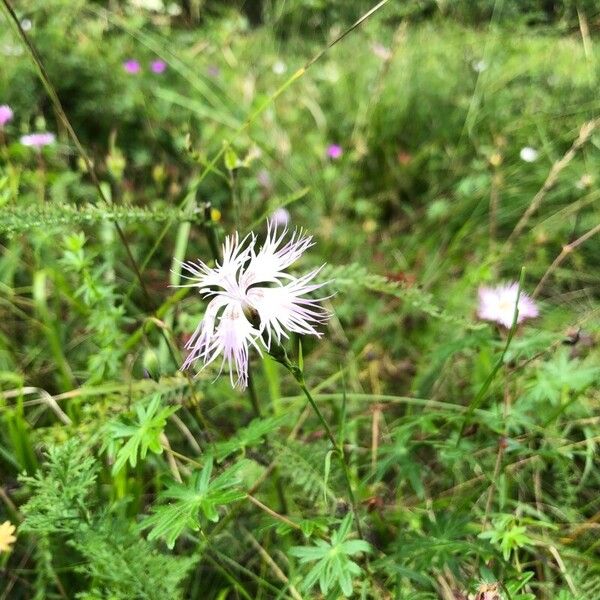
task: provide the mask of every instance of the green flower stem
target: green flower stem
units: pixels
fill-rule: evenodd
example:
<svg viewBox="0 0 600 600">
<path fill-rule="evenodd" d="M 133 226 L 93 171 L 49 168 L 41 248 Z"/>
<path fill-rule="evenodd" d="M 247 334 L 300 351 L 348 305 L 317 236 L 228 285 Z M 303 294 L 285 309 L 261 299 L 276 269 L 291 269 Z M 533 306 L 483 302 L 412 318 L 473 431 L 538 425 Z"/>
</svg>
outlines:
<svg viewBox="0 0 600 600">
<path fill-rule="evenodd" d="M 261 418 L 262 415 L 254 382 L 251 367 L 251 365 L 248 365 L 248 394 L 252 404 L 254 413 L 257 418 Z M 287 503 L 282 482 L 276 467 L 273 471 L 273 476 L 276 488 L 280 506 L 280 511 L 285 514 L 287 511 Z M 265 438 L 265 443 L 267 450 L 271 450 L 271 446 L 269 442 L 268 435 Z"/>
<path fill-rule="evenodd" d="M 364 540 L 364 537 L 360 523 L 355 497 L 351 482 L 350 473 L 347 460 L 344 451 L 343 446 L 336 441 L 334 434 L 305 383 L 304 374 L 301 366 L 289 358 L 284 347 L 274 343 L 268 353 L 288 370 L 297 382 L 320 421 L 332 445 L 334 451 L 340 461 L 342 468 L 350 502 L 356 524 L 357 531 L 360 538 Z"/>
<path fill-rule="evenodd" d="M 248 395 L 252 405 L 254 413 L 257 418 L 262 418 L 262 412 L 261 412 L 256 389 L 253 376 L 252 370 L 250 364 L 248 364 Z"/>
<path fill-rule="evenodd" d="M 356 524 L 357 531 L 360 538 L 364 540 L 364 537 L 361 526 L 354 493 L 351 482 L 349 467 L 342 445 L 338 444 L 330 427 L 307 387 L 305 383 L 303 373 L 298 366 L 291 364 L 288 360 L 288 364 L 284 363 L 296 380 L 321 423 L 333 447 L 335 453 L 338 457 L 340 461 L 351 506 Z"/>
</svg>

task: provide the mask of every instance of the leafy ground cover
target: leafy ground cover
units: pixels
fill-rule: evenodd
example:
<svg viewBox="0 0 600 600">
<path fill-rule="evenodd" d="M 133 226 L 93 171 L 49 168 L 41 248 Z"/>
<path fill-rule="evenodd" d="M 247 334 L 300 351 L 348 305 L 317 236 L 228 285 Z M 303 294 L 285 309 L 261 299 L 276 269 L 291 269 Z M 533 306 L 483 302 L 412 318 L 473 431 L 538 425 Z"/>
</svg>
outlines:
<svg viewBox="0 0 600 600">
<path fill-rule="evenodd" d="M 0 598 L 10 598 L 294 598 L 588 599 L 600 596 L 598 422 L 599 226 L 598 13 L 595 3 L 429 2 L 371 3 L 265 2 L 259 14 L 241 4 L 3 0 L 0 87 Z M 255 277 L 237 319 L 261 331 L 249 342 L 247 386 L 231 387 L 246 365 L 243 351 L 232 374 L 201 352 L 189 369 L 181 370 L 197 327 L 212 317 L 206 298 L 197 272 L 190 281 L 190 261 L 222 265 L 224 240 L 254 234 L 255 253 L 268 241 L 267 220 L 312 236 L 314 241 L 267 284 Z M 291 305 L 264 304 L 264 295 L 296 281 L 321 287 L 306 292 L 320 310 L 319 337 L 287 319 L 279 345 L 272 315 L 287 315 Z M 247 254 L 236 266 L 236 276 L 265 264 Z"/>
</svg>

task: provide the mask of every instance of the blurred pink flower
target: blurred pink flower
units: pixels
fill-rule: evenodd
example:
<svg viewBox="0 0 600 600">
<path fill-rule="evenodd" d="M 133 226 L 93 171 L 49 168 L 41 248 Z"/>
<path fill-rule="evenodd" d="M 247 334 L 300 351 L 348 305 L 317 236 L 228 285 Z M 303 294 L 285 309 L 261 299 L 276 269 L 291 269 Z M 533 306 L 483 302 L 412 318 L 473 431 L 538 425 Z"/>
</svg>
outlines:
<svg viewBox="0 0 600 600">
<path fill-rule="evenodd" d="M 156 74 L 160 74 L 164 73 L 167 68 L 167 64 L 165 61 L 161 60 L 156 60 L 151 62 L 151 71 Z"/>
<path fill-rule="evenodd" d="M 13 119 L 13 112 L 9 105 L 0 105 L 0 127 L 3 127 L 7 123 Z"/>
<path fill-rule="evenodd" d="M 137 74 L 141 72 L 141 65 L 137 60 L 133 59 L 129 59 L 123 63 L 123 67 L 126 72 L 130 74 Z"/>
<path fill-rule="evenodd" d="M 479 300 L 477 314 L 480 319 L 495 322 L 507 328 L 511 327 L 513 322 L 518 291 L 518 283 L 512 283 L 500 285 L 492 288 L 488 287 L 481 287 L 478 292 Z M 538 317 L 539 310 L 534 300 L 522 290 L 519 295 L 517 323 L 521 323 L 526 319 Z"/>
<path fill-rule="evenodd" d="M 342 155 L 343 154 L 343 150 L 341 146 L 337 144 L 332 144 L 328 146 L 326 153 L 327 157 L 328 157 L 335 160 L 339 159 Z"/>
<path fill-rule="evenodd" d="M 55 134 L 48 132 L 39 132 L 41 133 L 36 133 L 25 135 L 20 138 L 20 141 L 22 145 L 39 149 L 45 146 L 53 144 L 56 140 Z"/>
</svg>

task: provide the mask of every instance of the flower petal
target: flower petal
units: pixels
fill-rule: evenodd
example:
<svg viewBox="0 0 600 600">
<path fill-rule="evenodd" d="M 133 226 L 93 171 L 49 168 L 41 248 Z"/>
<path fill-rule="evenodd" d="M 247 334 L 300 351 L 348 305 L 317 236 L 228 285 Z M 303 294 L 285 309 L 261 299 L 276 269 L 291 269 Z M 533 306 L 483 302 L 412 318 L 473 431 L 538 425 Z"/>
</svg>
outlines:
<svg viewBox="0 0 600 600">
<path fill-rule="evenodd" d="M 323 284 L 309 284 L 319 270 L 315 270 L 305 276 L 294 279 L 284 286 L 250 288 L 247 293 L 248 302 L 258 313 L 260 320 L 260 333 L 266 332 L 267 338 L 264 342 L 269 349 L 273 336 L 279 343 L 282 338 L 288 338 L 288 332 L 319 336 L 322 335 L 315 329 L 315 325 L 325 322 L 329 317 L 329 313 L 319 304 L 324 298 L 312 299 L 304 296 L 320 288 Z"/>
<path fill-rule="evenodd" d="M 290 275 L 283 271 L 296 261 L 307 249 L 313 245 L 312 236 L 306 236 L 300 231 L 294 231 L 289 241 L 283 243 L 288 231 L 285 227 L 279 235 L 277 225 L 269 220 L 268 225 L 267 238 L 259 251 L 255 254 L 253 250 L 250 261 L 240 281 L 241 287 L 248 289 L 253 285 L 271 282 L 278 282 L 282 279 L 291 279 Z"/>
</svg>

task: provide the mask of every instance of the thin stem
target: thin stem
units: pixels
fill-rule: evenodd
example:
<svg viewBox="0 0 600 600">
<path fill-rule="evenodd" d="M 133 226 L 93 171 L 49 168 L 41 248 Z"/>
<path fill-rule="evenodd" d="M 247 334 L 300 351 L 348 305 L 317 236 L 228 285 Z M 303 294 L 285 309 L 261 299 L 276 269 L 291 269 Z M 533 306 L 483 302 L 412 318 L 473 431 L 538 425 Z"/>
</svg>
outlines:
<svg viewBox="0 0 600 600">
<path fill-rule="evenodd" d="M 248 390 L 248 394 L 256 417 L 261 419 L 262 415 L 260 408 L 252 371 L 250 363 L 248 366 L 248 384 L 247 388 Z"/>
<path fill-rule="evenodd" d="M 278 513 L 267 506 L 248 492 L 247 499 L 258 507 L 265 512 L 276 519 L 286 524 L 292 528 L 301 531 L 302 529 L 299 525 L 295 523 L 286 517 Z"/>
<path fill-rule="evenodd" d="M 252 404 L 255 415 L 258 418 L 262 418 L 262 416 L 252 372 L 250 363 L 248 366 L 248 394 Z M 287 513 L 287 503 L 282 482 L 277 469 L 275 468 L 273 472 L 273 476 L 275 484 L 280 505 L 280 509 L 282 513 Z M 270 444 L 268 436 L 265 436 L 265 446 L 269 452 L 272 448 Z"/>
<path fill-rule="evenodd" d="M 573 159 L 578 151 L 588 140 L 600 123 L 600 119 L 595 119 L 585 122 L 581 127 L 578 136 L 569 149 L 562 158 L 553 164 L 547 177 L 542 187 L 536 194 L 516 225 L 505 244 L 505 248 L 509 249 L 515 240 L 527 225 L 531 217 L 539 208 L 549 191 L 555 184 L 559 175 L 564 169 Z"/>
<path fill-rule="evenodd" d="M 355 497 L 351 482 L 349 469 L 343 446 L 338 444 L 330 427 L 312 396 L 305 383 L 301 372 L 290 369 L 290 371 L 294 376 L 320 421 L 333 447 L 335 452 L 339 458 L 342 468 L 350 502 L 355 519 L 357 531 L 360 538 L 364 540 L 364 537 L 360 523 Z"/>
<path fill-rule="evenodd" d="M 558 267 L 568 255 L 569 255 L 579 246 L 595 235 L 600 232 L 600 223 L 594 227 L 571 243 L 564 245 L 560 253 L 550 265 L 535 289 L 532 295 L 535 298 L 539 293 L 550 276 Z"/>
<path fill-rule="evenodd" d="M 487 529 L 493 501 L 493 497 L 496 486 L 496 482 L 499 476 L 506 442 L 503 436 L 499 441 L 498 448 L 494 470 L 488 491 L 482 527 L 483 530 Z"/>
</svg>

